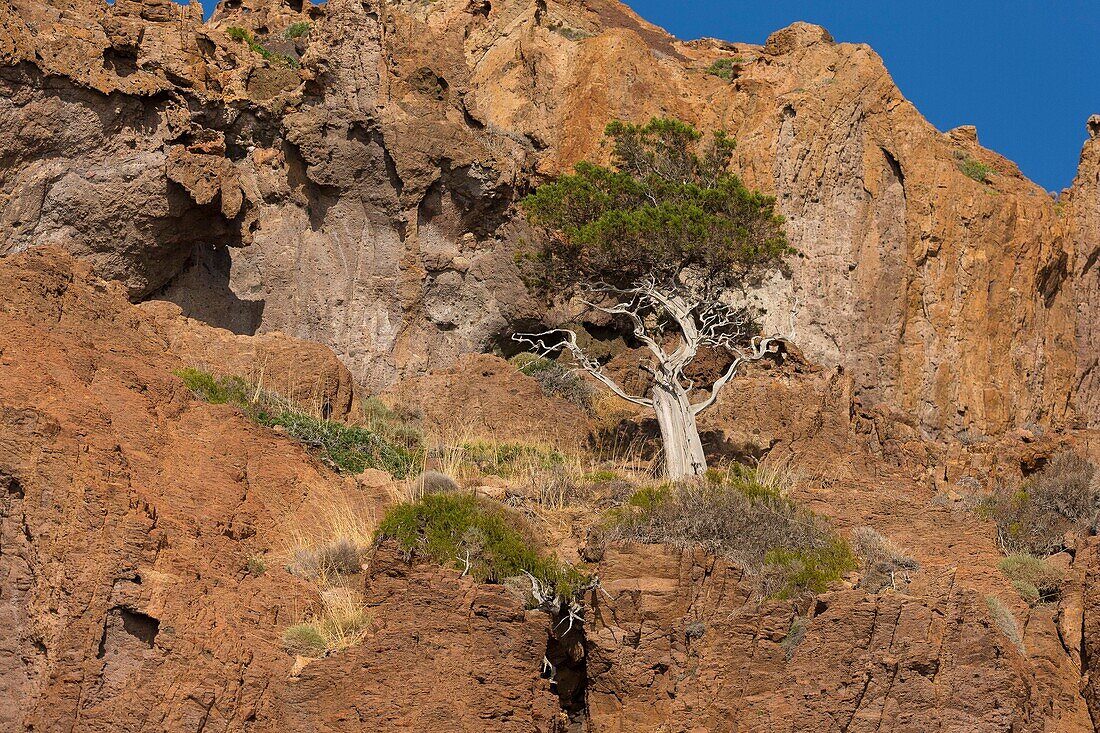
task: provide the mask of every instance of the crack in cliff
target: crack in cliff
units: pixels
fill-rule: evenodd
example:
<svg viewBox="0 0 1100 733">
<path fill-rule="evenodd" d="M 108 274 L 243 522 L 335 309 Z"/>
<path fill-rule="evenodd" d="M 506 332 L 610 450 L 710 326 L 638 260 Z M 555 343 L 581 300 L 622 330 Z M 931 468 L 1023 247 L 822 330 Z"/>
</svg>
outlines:
<svg viewBox="0 0 1100 733">
<path fill-rule="evenodd" d="M 583 623 L 571 622 L 567 613 L 552 614 L 541 676 L 549 681 L 558 699 L 565 726 L 556 728 L 557 733 L 582 733 L 586 728 L 588 717 L 587 690 L 588 686 L 588 644 Z"/>
</svg>

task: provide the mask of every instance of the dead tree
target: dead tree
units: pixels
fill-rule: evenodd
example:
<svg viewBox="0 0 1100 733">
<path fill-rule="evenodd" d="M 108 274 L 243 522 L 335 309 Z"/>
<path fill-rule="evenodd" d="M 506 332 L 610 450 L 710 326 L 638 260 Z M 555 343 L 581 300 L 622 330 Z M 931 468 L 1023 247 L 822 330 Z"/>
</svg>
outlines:
<svg viewBox="0 0 1100 733">
<path fill-rule="evenodd" d="M 602 297 L 602 302 L 583 300 L 585 305 L 606 314 L 627 319 L 633 328 L 633 335 L 649 352 L 652 362 L 641 367 L 652 376 L 653 384 L 649 397 L 630 394 L 610 376 L 599 362 L 587 355 L 578 343 L 576 332 L 564 327 L 533 334 L 514 334 L 513 340 L 529 345 L 542 356 L 564 349 L 570 353 L 578 366 L 622 399 L 654 410 L 662 437 L 667 475 L 674 481 L 704 474 L 707 465 L 697 424 L 697 415 L 713 405 L 744 363 L 758 361 L 778 350 L 781 342 L 790 340 L 791 335 L 754 336 L 755 323 L 748 308 L 728 305 L 712 294 L 694 294 L 687 288 L 658 284 L 654 278 L 648 278 L 634 287 L 622 288 L 601 284 L 590 289 L 591 295 Z M 703 393 L 703 399 L 693 402 L 698 386 L 685 375 L 685 370 L 703 349 L 727 350 L 733 358 L 721 375 Z M 670 332 L 675 338 L 675 348 L 667 350 Z"/>
</svg>

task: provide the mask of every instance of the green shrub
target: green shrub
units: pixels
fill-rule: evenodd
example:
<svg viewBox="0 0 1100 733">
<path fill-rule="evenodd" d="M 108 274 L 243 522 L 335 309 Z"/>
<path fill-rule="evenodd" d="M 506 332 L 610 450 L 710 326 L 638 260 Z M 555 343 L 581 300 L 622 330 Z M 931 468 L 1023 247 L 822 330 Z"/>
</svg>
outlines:
<svg viewBox="0 0 1100 733">
<path fill-rule="evenodd" d="M 616 472 L 612 470 L 600 469 L 585 474 L 582 478 L 584 481 L 595 484 L 600 484 L 614 482 L 622 480 L 622 477 Z"/>
<path fill-rule="evenodd" d="M 1091 462 L 1071 452 L 1063 452 L 1053 457 L 1042 469 L 1018 486 L 1001 488 L 981 503 L 978 513 L 993 520 L 997 526 L 997 539 L 1005 554 L 1029 554 L 1043 557 L 1064 549 L 1066 533 L 1084 530 L 1094 526 L 1100 506 L 1100 475 Z"/>
<path fill-rule="evenodd" d="M 789 549 L 781 548 L 770 550 L 765 556 L 762 571 L 762 591 L 768 597 L 786 599 L 797 598 L 808 593 L 819 594 L 826 591 L 829 583 L 838 580 L 858 565 L 849 545 L 842 538 L 836 537 L 819 547 Z"/>
<path fill-rule="evenodd" d="M 552 360 L 529 353 L 522 353 L 511 358 L 511 363 L 522 373 L 536 380 L 545 394 L 562 398 L 576 405 L 588 413 L 592 413 L 594 389 L 577 374 Z"/>
<path fill-rule="evenodd" d="M 360 473 L 368 468 L 379 468 L 399 478 L 405 478 L 420 465 L 422 459 L 418 455 L 401 446 L 390 443 L 380 436 L 362 427 L 345 425 L 341 423 L 314 417 L 305 413 L 289 410 L 274 412 L 261 411 L 254 417 L 259 423 L 268 427 L 282 427 L 287 434 L 303 443 L 319 450 L 322 460 L 339 472 Z"/>
<path fill-rule="evenodd" d="M 536 550 L 531 539 L 522 529 L 522 520 L 499 505 L 470 495 L 431 494 L 416 502 L 398 505 L 389 510 L 378 527 L 375 541 L 394 540 L 403 551 L 465 572 L 479 582 L 499 583 L 509 578 L 529 573 L 562 598 L 571 598 L 580 592 L 588 579 L 577 569 L 554 558 L 544 556 Z"/>
<path fill-rule="evenodd" d="M 1024 600 L 1031 606 L 1058 600 L 1064 573 L 1041 558 L 1024 554 L 1014 554 L 1002 559 L 998 566 L 1011 581 Z"/>
<path fill-rule="evenodd" d="M 249 418 L 266 427 L 279 427 L 292 437 L 319 451 L 322 461 L 341 472 L 359 473 L 368 468 L 380 468 L 402 479 L 422 464 L 422 449 L 394 443 L 368 429 L 319 418 L 302 411 L 284 397 L 275 393 L 254 388 L 240 377 L 216 377 L 199 369 L 187 368 L 174 372 L 199 399 L 215 404 L 231 404 L 242 410 Z"/>
<path fill-rule="evenodd" d="M 715 76 L 727 81 L 732 80 L 736 74 L 738 66 L 746 62 L 747 59 L 738 57 L 734 58 L 721 58 L 714 61 L 710 66 L 705 69 L 705 73 L 711 75 Z"/>
<path fill-rule="evenodd" d="M 958 161 L 958 168 L 963 174 L 980 183 L 988 183 L 990 174 L 994 171 L 992 167 L 982 163 L 968 156 L 963 156 Z"/>
<path fill-rule="evenodd" d="M 308 22 L 297 22 L 292 24 L 285 30 L 284 35 L 289 39 L 296 39 L 302 37 L 310 31 L 312 25 Z"/>
<path fill-rule="evenodd" d="M 284 64 L 293 68 L 297 68 L 299 64 L 298 60 L 289 56 L 274 53 L 258 42 L 252 34 L 246 29 L 239 27 L 230 27 L 226 29 L 227 36 L 236 41 L 245 43 L 253 52 L 259 55 L 266 60 Z"/>
<path fill-rule="evenodd" d="M 827 521 L 784 496 L 780 483 L 766 474 L 741 467 L 724 474 L 713 472 L 703 482 L 642 488 L 624 506 L 612 510 L 602 531 L 604 542 L 617 539 L 682 546 L 700 545 L 739 564 L 749 572 L 758 575 L 761 594 L 772 597 L 791 598 L 823 592 L 829 584 L 857 567 L 850 545 L 831 529 Z"/>
</svg>

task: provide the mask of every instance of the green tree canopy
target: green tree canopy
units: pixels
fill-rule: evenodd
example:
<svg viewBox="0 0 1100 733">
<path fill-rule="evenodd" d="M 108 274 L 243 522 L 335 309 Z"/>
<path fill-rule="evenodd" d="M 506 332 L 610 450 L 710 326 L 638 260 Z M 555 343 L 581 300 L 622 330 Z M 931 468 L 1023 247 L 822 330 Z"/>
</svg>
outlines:
<svg viewBox="0 0 1100 733">
<path fill-rule="evenodd" d="M 529 256 L 531 280 L 546 289 L 558 291 L 587 283 L 604 283 L 616 287 L 628 287 L 647 277 L 676 288 L 693 287 L 720 288 L 738 284 L 754 273 L 778 265 L 786 255 L 793 253 L 782 230 L 783 218 L 775 213 L 775 199 L 747 188 L 727 169 L 736 143 L 721 130 L 706 136 L 681 121 L 655 118 L 643 126 L 613 121 L 604 132 L 612 147 L 612 168 L 581 161 L 572 172 L 540 187 L 520 204 L 531 222 L 548 234 Z"/>
</svg>

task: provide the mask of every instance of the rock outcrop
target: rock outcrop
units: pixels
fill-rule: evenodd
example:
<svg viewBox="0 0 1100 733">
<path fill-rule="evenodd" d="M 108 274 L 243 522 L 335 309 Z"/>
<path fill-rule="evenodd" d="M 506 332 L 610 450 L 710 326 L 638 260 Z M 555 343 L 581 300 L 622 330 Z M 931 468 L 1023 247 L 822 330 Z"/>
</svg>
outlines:
<svg viewBox="0 0 1100 733">
<path fill-rule="evenodd" d="M 751 586 L 737 567 L 698 553 L 631 546 L 607 553 L 600 567 L 606 593 L 592 599 L 594 622 L 587 635 L 588 707 L 593 730 L 659 731 L 675 720 L 676 730 L 797 732 L 804 731 L 1093 731 L 1085 702 L 1071 690 L 1035 683 L 1036 669 L 1045 666 L 1043 641 L 1000 622 L 980 595 L 957 586 L 951 572 L 907 593 L 839 590 L 818 597 L 805 614 L 797 617 L 788 603 L 748 604 Z"/>
<path fill-rule="evenodd" d="M 319 587 L 288 572 L 295 539 L 333 507 L 352 507 L 370 520 L 389 505 L 385 485 L 341 478 L 283 434 L 254 425 L 231 406 L 200 404 L 172 374 L 193 337 L 216 343 L 223 365 L 271 349 L 283 362 L 332 367 L 315 346 L 280 336 L 233 336 L 188 322 L 163 304 L 131 305 L 124 286 L 93 276 L 90 265 L 47 247 L 0 259 L 0 730 L 165 731 L 480 731 L 678 730 L 1091 731 L 1098 700 L 1089 664 L 1097 655 L 1098 594 L 1093 539 L 1058 557 L 1067 577 L 1059 602 L 1028 608 L 996 566 L 1000 556 L 987 520 L 933 502 L 935 483 L 913 476 L 908 444 L 921 442 L 883 416 L 848 414 L 847 379 L 834 371 L 788 363 L 778 375 L 746 374 L 748 388 L 730 405 L 760 424 L 759 440 L 792 434 L 773 447 L 823 478 L 794 498 L 831 516 L 842 531 L 869 523 L 911 550 L 922 569 L 900 588 L 870 594 L 847 580 L 806 605 L 749 599 L 752 584 L 736 566 L 701 553 L 654 546 L 612 546 L 595 566 L 603 587 L 589 596 L 583 625 L 563 632 L 562 620 L 529 609 L 509 584 L 481 585 L 453 570 L 411 562 L 383 543 L 343 590 L 360 593 L 371 622 L 359 642 L 314 662 L 284 652 L 279 635 L 322 602 Z M 796 424 L 770 423 L 763 417 L 776 397 L 776 389 L 806 408 Z"/>
<path fill-rule="evenodd" d="M 805 255 L 759 295 L 773 325 L 784 325 L 793 310 L 798 341 L 812 362 L 844 367 L 864 405 L 888 404 L 915 415 L 920 430 L 934 436 L 994 434 L 1023 425 L 1094 421 L 1097 413 L 1095 283 L 1095 177 L 1092 141 L 1065 206 L 1024 178 L 1012 163 L 979 146 L 973 127 L 940 134 L 903 98 L 872 49 L 835 42 L 819 27 L 796 23 L 758 46 L 709 40 L 681 43 L 612 0 L 392 3 L 333 0 L 321 6 L 278 0 L 227 3 L 204 25 L 196 5 L 185 8 L 164 0 L 122 2 L 15 0 L 0 11 L 0 227 L 0 253 L 53 242 L 91 260 L 101 275 L 124 282 L 132 299 L 171 299 L 189 316 L 241 333 L 275 330 L 327 344 L 359 379 L 375 389 L 494 345 L 507 329 L 548 318 L 516 277 L 511 253 L 529 233 L 514 206 L 517 194 L 580 158 L 605 155 L 597 143 L 608 119 L 674 115 L 706 128 L 725 127 L 739 139 L 735 165 L 750 184 L 777 195 L 793 244 Z M 732 61 L 728 80 L 705 71 L 717 58 Z M 247 30 L 263 53 L 226 34 L 231 27 Z M 963 174 L 970 161 L 989 167 L 983 181 Z"/>
<path fill-rule="evenodd" d="M 127 302 L 121 286 L 92 277 L 87 266 L 52 250 L 38 250 L 0 260 L 0 589 L 0 729 L 7 731 L 355 731 L 442 730 L 553 731 L 559 715 L 558 699 L 538 673 L 548 636 L 548 617 L 532 613 L 500 587 L 486 588 L 439 568 L 413 568 L 379 555 L 363 594 L 372 619 L 368 636 L 351 653 L 302 666 L 281 648 L 280 634 L 318 603 L 317 588 L 283 569 L 293 536 L 338 497 L 370 511 L 379 498 L 348 486 L 290 439 L 252 424 L 231 407 L 198 403 L 171 371 L 182 363 L 165 352 L 157 321 Z M 270 558 L 266 572 L 250 571 L 249 559 L 260 554 Z"/>
</svg>

